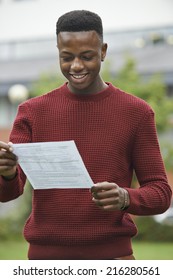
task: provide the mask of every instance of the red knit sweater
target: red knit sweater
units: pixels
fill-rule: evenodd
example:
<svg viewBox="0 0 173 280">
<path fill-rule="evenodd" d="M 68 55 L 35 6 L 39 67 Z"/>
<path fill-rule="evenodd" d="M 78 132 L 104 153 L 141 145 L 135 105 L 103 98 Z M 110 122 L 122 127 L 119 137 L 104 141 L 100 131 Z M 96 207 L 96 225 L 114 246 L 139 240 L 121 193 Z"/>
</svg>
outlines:
<svg viewBox="0 0 173 280">
<path fill-rule="evenodd" d="M 92 200 L 91 194 L 88 189 L 56 189 L 34 190 L 32 212 L 26 223 L 24 230 L 24 236 L 30 244 L 29 259 L 111 259 L 132 253 L 131 242 L 131 237 L 135 235 L 137 230 L 128 213 L 136 215 L 151 215 L 160 213 L 166 210 L 170 204 L 171 190 L 168 184 L 160 152 L 155 127 L 153 110 L 142 100 L 113 87 L 110 83 L 108 88 L 100 93 L 89 96 L 77 96 L 69 91 L 65 83 L 63 86 L 39 97 L 31 99 L 21 104 L 12 130 L 10 140 L 14 143 L 39 142 L 74 140 L 77 146 L 92 179 L 95 183 L 104 181 L 113 182 L 128 190 L 130 197 L 130 207 L 125 211 L 105 211 L 98 208 Z M 0 201 L 10 201 L 22 194 L 25 181 L 25 176 L 18 166 L 18 174 L 14 180 L 6 181 L 0 177 Z M 130 188 L 134 169 L 139 180 L 140 188 L 136 189 Z"/>
</svg>

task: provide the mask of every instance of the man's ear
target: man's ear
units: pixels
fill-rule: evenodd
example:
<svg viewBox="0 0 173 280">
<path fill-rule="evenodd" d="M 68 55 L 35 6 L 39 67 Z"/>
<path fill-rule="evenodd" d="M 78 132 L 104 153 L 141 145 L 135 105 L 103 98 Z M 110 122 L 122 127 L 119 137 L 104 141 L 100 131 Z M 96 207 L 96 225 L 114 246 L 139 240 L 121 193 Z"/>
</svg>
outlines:
<svg viewBox="0 0 173 280">
<path fill-rule="evenodd" d="M 102 45 L 101 56 L 101 61 L 105 61 L 104 60 L 106 56 L 108 46 L 107 43 L 103 43 Z"/>
</svg>

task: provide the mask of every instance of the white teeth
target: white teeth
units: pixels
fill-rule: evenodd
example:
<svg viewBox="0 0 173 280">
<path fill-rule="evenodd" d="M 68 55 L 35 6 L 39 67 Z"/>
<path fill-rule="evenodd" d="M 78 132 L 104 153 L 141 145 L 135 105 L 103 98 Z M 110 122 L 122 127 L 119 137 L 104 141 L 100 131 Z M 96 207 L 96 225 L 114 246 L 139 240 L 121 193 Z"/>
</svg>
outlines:
<svg viewBox="0 0 173 280">
<path fill-rule="evenodd" d="M 85 75 L 71 75 L 76 79 L 81 79 L 85 77 Z"/>
</svg>

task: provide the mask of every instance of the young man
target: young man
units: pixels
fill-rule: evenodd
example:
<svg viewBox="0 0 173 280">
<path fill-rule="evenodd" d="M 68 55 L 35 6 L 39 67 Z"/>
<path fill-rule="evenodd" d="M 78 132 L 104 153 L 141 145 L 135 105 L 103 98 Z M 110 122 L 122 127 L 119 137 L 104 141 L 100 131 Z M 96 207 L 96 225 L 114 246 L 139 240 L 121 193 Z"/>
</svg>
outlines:
<svg viewBox="0 0 173 280">
<path fill-rule="evenodd" d="M 103 81 L 100 75 L 100 66 L 106 55 L 107 45 L 103 41 L 103 33 L 101 19 L 97 14 L 83 10 L 79 10 L 67 13 L 59 18 L 56 28 L 57 40 L 61 70 L 68 82 L 56 89 L 44 95 L 27 101 L 20 105 L 9 140 L 14 143 L 21 143 L 74 140 L 92 179 L 95 183 L 91 190 L 85 189 L 45 189 L 33 191 L 33 199 L 32 212 L 24 228 L 24 236 L 30 245 L 28 255 L 29 259 L 133 259 L 133 252 L 130 239 L 138 232 L 129 214 L 140 215 L 152 215 L 164 212 L 170 206 L 171 190 L 168 184 L 159 148 L 153 113 L 152 109 L 143 100 L 126 93 L 110 84 Z M 0 142 L 0 200 L 4 202 L 14 199 L 22 194 L 26 178 L 17 162 L 17 158 L 12 152 L 10 144 Z M 135 171 L 140 185 L 138 189 L 131 188 L 133 171 Z"/>
</svg>

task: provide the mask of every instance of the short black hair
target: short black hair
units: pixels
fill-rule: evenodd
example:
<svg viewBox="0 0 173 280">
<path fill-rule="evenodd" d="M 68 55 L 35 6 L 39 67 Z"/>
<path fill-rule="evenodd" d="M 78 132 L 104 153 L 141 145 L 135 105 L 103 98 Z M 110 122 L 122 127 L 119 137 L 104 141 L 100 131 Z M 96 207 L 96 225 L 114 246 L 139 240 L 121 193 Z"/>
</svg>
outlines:
<svg viewBox="0 0 173 280">
<path fill-rule="evenodd" d="M 57 35 L 61 32 L 72 32 L 87 31 L 91 31 L 93 30 L 97 32 L 102 42 L 103 40 L 103 30 L 102 21 L 99 15 L 93 12 L 86 10 L 73 10 L 75 11 L 71 11 L 64 14 L 60 17 L 59 18 L 56 24 L 56 35 Z"/>
</svg>

